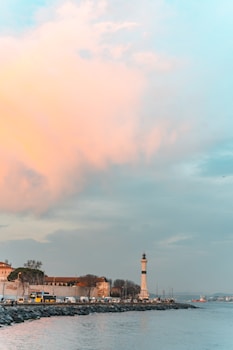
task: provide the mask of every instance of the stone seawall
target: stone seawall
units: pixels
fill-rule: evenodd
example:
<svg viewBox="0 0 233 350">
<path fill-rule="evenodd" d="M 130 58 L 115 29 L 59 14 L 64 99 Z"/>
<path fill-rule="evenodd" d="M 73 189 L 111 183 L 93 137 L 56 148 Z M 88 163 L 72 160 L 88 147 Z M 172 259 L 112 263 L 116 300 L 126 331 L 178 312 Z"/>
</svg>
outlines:
<svg viewBox="0 0 233 350">
<path fill-rule="evenodd" d="M 34 320 L 39 319 L 43 317 L 62 316 L 88 315 L 92 313 L 106 313 L 136 311 L 160 310 L 181 309 L 197 308 L 193 305 L 182 303 L 172 303 L 150 304 L 143 304 L 139 303 L 137 304 L 87 304 L 83 305 L 77 304 L 72 304 L 67 305 L 63 304 L 52 304 L 54 305 L 40 304 L 27 305 L 7 306 L 9 305 L 0 306 L 0 327 L 16 323 L 20 323 L 29 320 Z"/>
</svg>

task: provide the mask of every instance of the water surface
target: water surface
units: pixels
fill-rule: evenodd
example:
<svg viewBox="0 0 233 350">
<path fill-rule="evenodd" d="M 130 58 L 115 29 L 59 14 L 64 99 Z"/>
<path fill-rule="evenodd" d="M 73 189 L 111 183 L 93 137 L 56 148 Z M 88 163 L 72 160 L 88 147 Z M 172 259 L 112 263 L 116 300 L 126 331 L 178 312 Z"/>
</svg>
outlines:
<svg viewBox="0 0 233 350">
<path fill-rule="evenodd" d="M 96 314 L 85 316 L 63 317 L 56 317 L 46 318 L 6 327 L 0 329 L 0 350 L 21 350 L 58 349 L 81 350 L 125 350 L 140 349 L 153 350 L 157 349 L 162 350 L 233 350 L 233 303 L 224 303 L 208 302 L 199 309 L 155 311 Z"/>
</svg>

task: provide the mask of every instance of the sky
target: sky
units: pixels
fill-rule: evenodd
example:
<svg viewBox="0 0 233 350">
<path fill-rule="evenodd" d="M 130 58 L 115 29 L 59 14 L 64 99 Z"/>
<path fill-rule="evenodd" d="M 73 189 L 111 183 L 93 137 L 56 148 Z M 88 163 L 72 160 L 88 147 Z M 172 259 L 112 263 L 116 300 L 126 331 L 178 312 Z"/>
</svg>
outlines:
<svg viewBox="0 0 233 350">
<path fill-rule="evenodd" d="M 30 0 L 0 0 L 0 261 L 10 261 L 13 267 L 23 266 L 26 261 L 32 259 L 41 261 L 45 273 L 50 276 L 79 276 L 90 274 L 116 279 L 129 279 L 140 285 L 141 269 L 140 262 L 143 252 L 147 257 L 147 280 L 150 293 L 175 291 L 208 293 L 215 292 L 233 293 L 232 267 L 233 233 L 233 101 L 232 97 L 233 85 L 233 4 L 231 0 L 146 0 L 142 1 L 86 0 Z"/>
</svg>

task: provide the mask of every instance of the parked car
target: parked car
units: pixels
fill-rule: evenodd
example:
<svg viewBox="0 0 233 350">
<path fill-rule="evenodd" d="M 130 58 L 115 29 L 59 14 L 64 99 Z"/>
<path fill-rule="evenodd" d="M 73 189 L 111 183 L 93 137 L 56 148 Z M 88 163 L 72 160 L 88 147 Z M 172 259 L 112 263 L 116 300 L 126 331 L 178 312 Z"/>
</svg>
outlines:
<svg viewBox="0 0 233 350">
<path fill-rule="evenodd" d="M 86 296 L 80 296 L 80 302 L 86 303 L 84 302 L 89 302 L 89 298 Z"/>
<path fill-rule="evenodd" d="M 17 303 L 25 303 L 26 301 L 24 297 L 20 297 L 17 299 Z"/>
<path fill-rule="evenodd" d="M 65 303 L 76 303 L 76 299 L 73 297 L 65 297 L 64 300 Z"/>
</svg>

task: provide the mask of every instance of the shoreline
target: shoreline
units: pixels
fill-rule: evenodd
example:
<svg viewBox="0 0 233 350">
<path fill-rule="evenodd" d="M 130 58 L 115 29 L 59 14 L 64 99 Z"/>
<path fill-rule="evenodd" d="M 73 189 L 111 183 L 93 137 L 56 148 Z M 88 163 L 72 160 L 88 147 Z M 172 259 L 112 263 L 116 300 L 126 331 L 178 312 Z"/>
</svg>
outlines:
<svg viewBox="0 0 233 350">
<path fill-rule="evenodd" d="M 83 316 L 88 315 L 94 313 L 108 313 L 138 311 L 146 311 L 155 310 L 162 311 L 174 309 L 174 310 L 187 309 L 196 309 L 197 307 L 193 305 L 184 303 L 175 303 L 164 303 L 154 304 L 150 303 L 124 304 L 123 303 L 117 304 L 109 303 L 111 304 L 51 304 L 53 305 L 47 303 L 43 304 L 19 304 L 15 306 L 5 305 L 0 305 L 0 328 L 2 327 L 24 322 L 28 320 L 34 320 L 39 319 L 44 317 L 65 316 Z"/>
</svg>

